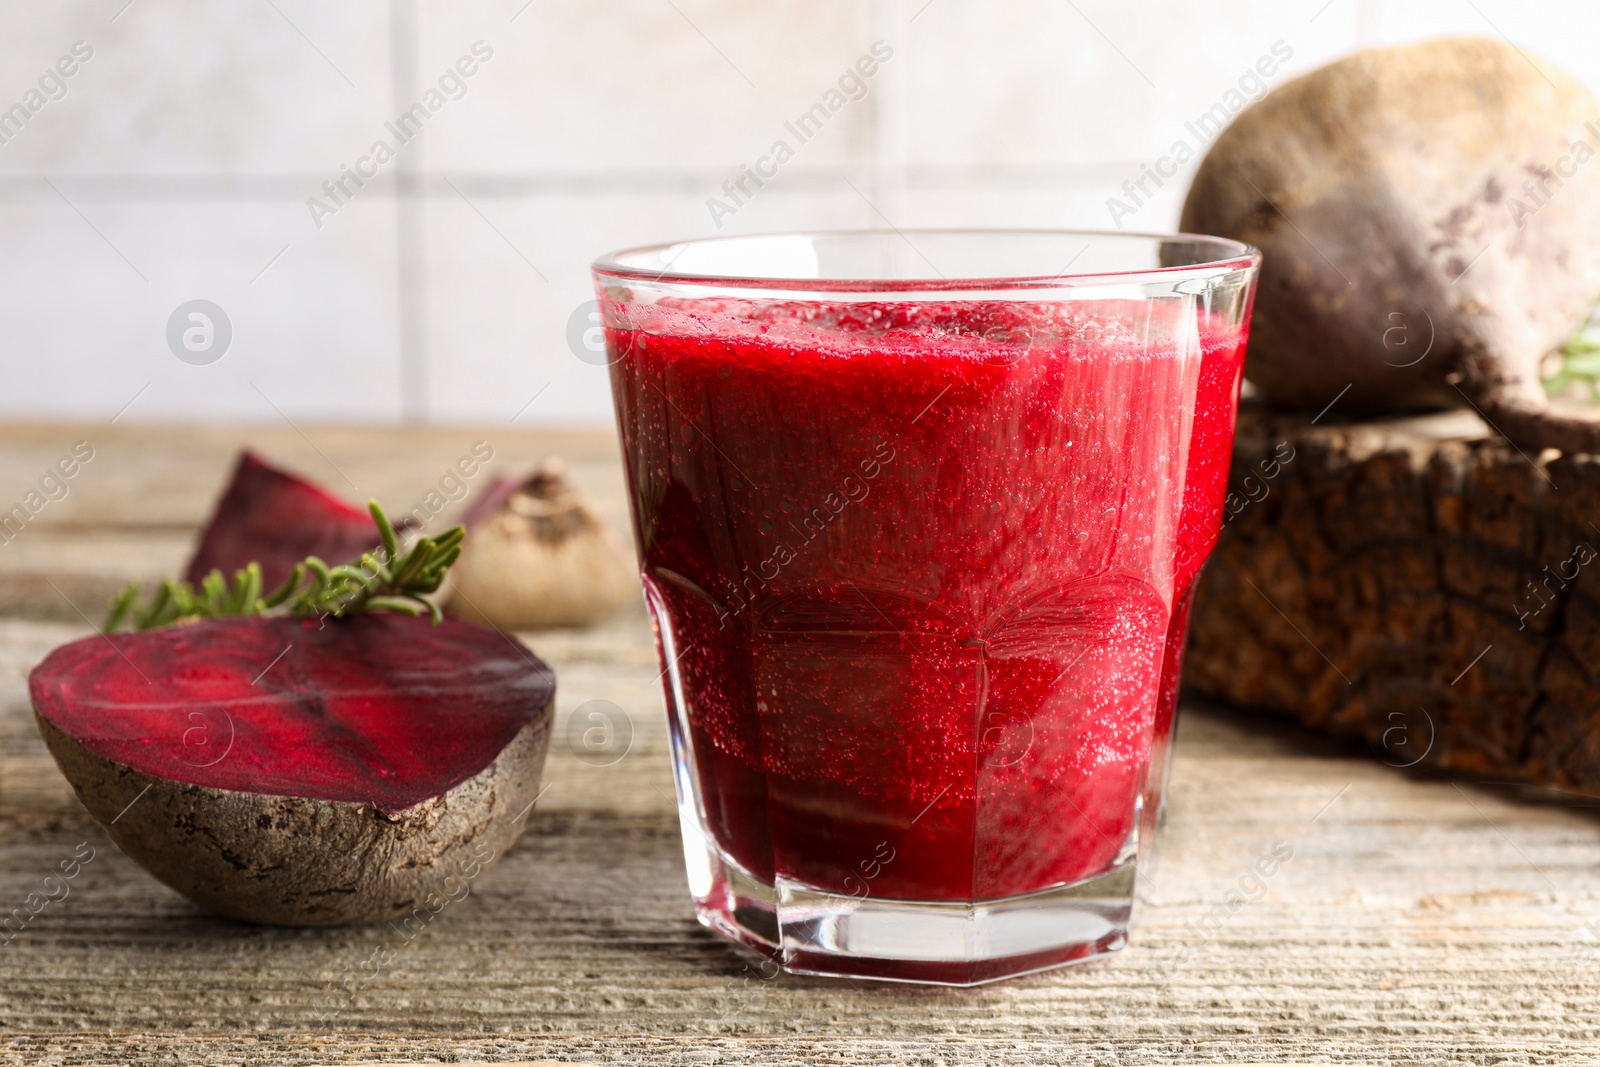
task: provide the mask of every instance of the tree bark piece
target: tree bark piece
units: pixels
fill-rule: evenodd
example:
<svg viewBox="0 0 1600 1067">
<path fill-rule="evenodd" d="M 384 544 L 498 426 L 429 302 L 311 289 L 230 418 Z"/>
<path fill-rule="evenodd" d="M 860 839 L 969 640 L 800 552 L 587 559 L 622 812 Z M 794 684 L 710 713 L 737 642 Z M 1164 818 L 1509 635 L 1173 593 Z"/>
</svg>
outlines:
<svg viewBox="0 0 1600 1067">
<path fill-rule="evenodd" d="M 1468 411 L 1320 426 L 1308 416 L 1247 407 L 1241 411 L 1225 527 L 1198 591 L 1185 680 L 1200 692 L 1246 708 L 1287 715 L 1321 731 L 1366 740 L 1385 762 L 1546 784 L 1600 796 L 1600 457 L 1553 452 L 1533 456 L 1507 443 Z"/>
</svg>

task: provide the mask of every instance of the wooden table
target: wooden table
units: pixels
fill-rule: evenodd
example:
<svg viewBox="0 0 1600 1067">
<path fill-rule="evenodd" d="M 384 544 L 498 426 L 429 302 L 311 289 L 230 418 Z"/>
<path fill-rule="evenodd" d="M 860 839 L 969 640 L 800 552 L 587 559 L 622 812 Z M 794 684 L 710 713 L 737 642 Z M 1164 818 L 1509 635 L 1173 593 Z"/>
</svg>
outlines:
<svg viewBox="0 0 1600 1067">
<path fill-rule="evenodd" d="M 489 427 L 457 431 L 144 429 L 104 426 L 0 428 L 0 509 L 9 508 L 75 440 L 90 440 L 96 456 L 0 553 L 0 913 L 17 906 L 82 842 L 96 851 L 69 891 L 0 950 L 0 1063 L 338 1063 L 358 1061 L 571 1059 L 602 1063 L 1152 1063 L 1256 1060 L 1385 1063 L 1568 1063 L 1600 1057 L 1600 828 L 1593 802 L 1415 775 L 1269 720 L 1191 704 L 1181 719 L 1162 866 L 1142 887 L 1133 946 L 1111 960 L 964 991 L 779 977 L 771 980 L 693 921 L 686 894 L 654 654 L 643 609 L 633 608 L 597 628 L 523 635 L 559 672 L 559 714 L 600 696 L 627 708 L 637 733 L 631 753 L 611 767 L 585 765 L 558 739 L 546 773 L 551 786 L 520 845 L 411 941 L 392 927 L 300 931 L 249 927 L 205 916 L 123 857 L 79 806 L 37 737 L 26 702 L 24 673 L 54 644 L 86 634 L 117 583 L 177 571 L 237 446 L 245 442 L 345 494 L 407 509 L 479 438 L 492 442 L 498 468 L 512 473 L 558 453 L 612 521 L 626 528 L 616 443 L 604 434 L 539 435 Z M 1256 900 L 1229 910 L 1230 891 L 1277 841 L 1294 851 Z M 387 945 L 394 962 L 370 978 L 360 965 Z"/>
</svg>

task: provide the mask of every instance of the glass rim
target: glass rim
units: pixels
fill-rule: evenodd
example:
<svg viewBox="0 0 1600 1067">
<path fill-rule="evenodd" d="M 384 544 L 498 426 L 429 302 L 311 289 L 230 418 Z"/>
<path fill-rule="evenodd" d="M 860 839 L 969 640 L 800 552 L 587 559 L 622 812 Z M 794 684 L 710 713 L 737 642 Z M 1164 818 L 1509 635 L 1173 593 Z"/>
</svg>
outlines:
<svg viewBox="0 0 1600 1067">
<path fill-rule="evenodd" d="M 1242 241 L 1202 234 L 1039 228 L 933 228 L 776 231 L 697 238 L 629 247 L 602 255 L 591 262 L 591 271 L 598 277 L 632 283 L 774 290 L 792 293 L 979 291 L 1027 289 L 1067 289 L 1146 281 L 1172 283 L 1188 278 L 1258 268 L 1263 258 L 1259 249 Z M 1078 238 L 1210 245 L 1219 254 L 1196 263 L 1111 270 L 1066 270 L 1054 275 L 1024 273 L 953 277 L 936 276 L 899 278 L 805 277 L 671 270 L 671 263 L 691 247 L 767 239 L 820 238 L 901 239 L 920 256 L 913 239 L 919 237 L 1011 238 Z M 677 250 L 660 271 L 627 262 L 651 254 L 665 255 Z"/>
</svg>

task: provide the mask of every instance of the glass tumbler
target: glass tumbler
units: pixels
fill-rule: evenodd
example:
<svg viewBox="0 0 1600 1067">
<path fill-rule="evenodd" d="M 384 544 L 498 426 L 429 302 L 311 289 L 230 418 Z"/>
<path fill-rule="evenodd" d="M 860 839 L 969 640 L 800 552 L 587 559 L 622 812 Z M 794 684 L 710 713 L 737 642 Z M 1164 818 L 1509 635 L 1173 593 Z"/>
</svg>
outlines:
<svg viewBox="0 0 1600 1067">
<path fill-rule="evenodd" d="M 1094 957 L 1126 943 L 1136 866 L 1153 833 L 1173 714 L 1190 589 L 1219 529 L 1258 253 L 1239 243 L 1206 237 L 1056 232 L 913 231 L 798 234 L 714 239 L 616 252 L 593 265 L 644 583 L 660 649 L 689 886 L 701 922 L 796 972 L 950 984 L 977 983 Z"/>
</svg>

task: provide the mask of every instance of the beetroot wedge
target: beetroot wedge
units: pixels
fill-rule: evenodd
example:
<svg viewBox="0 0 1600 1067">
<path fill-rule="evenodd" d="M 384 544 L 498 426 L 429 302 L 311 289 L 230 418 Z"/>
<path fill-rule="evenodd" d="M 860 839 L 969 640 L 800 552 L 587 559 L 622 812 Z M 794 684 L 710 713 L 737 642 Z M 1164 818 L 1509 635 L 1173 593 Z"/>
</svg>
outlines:
<svg viewBox="0 0 1600 1067">
<path fill-rule="evenodd" d="M 288 925 L 330 925 L 395 918 L 459 895 L 476 872 L 514 843 L 538 794 L 553 712 L 554 675 L 529 650 L 503 634 L 453 619 L 440 625 L 402 614 L 376 612 L 342 619 L 240 616 L 88 638 L 57 648 L 29 675 L 30 690 L 41 734 L 79 797 L 118 845 L 151 873 L 208 910 L 243 920 Z"/>
<path fill-rule="evenodd" d="M 328 561 L 344 561 L 372 549 L 379 544 L 379 533 L 368 512 L 291 473 L 269 466 L 255 452 L 242 451 L 229 484 L 219 501 L 184 576 L 197 585 L 213 568 L 229 575 L 253 560 L 260 563 L 264 585 L 271 589 L 289 576 L 295 564 L 311 554 Z"/>
</svg>

